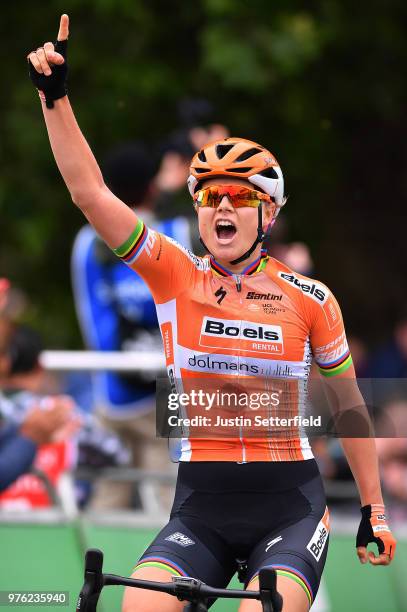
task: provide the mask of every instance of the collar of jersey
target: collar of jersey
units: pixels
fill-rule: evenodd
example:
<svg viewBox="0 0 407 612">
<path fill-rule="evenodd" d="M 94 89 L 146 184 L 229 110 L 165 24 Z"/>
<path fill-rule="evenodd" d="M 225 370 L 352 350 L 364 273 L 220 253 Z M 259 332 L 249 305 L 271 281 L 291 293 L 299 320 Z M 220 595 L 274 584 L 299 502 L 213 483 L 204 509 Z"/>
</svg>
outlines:
<svg viewBox="0 0 407 612">
<path fill-rule="evenodd" d="M 269 258 L 266 250 L 262 250 L 260 257 L 246 267 L 243 271 L 239 273 L 239 276 L 244 275 L 251 275 L 262 271 L 264 268 Z M 223 266 L 211 255 L 210 258 L 210 265 L 212 270 L 216 275 L 225 277 L 228 276 L 235 276 L 235 274 Z"/>
</svg>

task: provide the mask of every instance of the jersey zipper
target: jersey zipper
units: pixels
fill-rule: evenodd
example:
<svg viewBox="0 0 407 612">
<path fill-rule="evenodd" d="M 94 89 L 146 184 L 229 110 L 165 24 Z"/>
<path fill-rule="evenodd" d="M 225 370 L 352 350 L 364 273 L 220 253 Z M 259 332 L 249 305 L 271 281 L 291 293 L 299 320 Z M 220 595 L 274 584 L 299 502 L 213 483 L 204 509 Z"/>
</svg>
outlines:
<svg viewBox="0 0 407 612">
<path fill-rule="evenodd" d="M 241 461 L 237 462 L 242 464 L 246 463 L 246 449 L 243 436 L 242 425 L 239 428 L 239 437 L 241 445 L 241 450 L 242 454 Z M 242 290 L 242 275 L 234 274 L 233 276 L 235 281 L 237 292 L 241 294 Z M 238 365 L 240 369 L 240 356 L 238 356 Z M 240 303 L 242 306 L 242 297 L 240 294 Z"/>
<path fill-rule="evenodd" d="M 241 275 L 235 274 L 233 276 L 235 280 L 237 292 L 241 292 L 242 285 L 241 280 Z"/>
</svg>

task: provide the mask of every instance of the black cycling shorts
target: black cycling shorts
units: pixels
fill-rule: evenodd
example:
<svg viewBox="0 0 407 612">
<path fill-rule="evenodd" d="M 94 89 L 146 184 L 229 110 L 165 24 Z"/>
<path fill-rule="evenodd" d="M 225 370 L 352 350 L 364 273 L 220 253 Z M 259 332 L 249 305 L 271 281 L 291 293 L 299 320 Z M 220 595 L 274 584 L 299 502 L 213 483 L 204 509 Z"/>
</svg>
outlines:
<svg viewBox="0 0 407 612">
<path fill-rule="evenodd" d="M 262 567 L 274 567 L 277 573 L 294 579 L 304 590 L 311 605 L 317 593 L 327 554 L 329 535 L 329 522 L 323 485 L 316 462 L 312 459 L 304 461 L 282 462 L 255 462 L 244 464 L 225 462 L 193 462 L 180 464 L 174 502 L 169 521 L 145 552 L 136 567 L 156 566 L 167 570 L 175 575 L 190 576 L 198 579 L 213 587 L 226 588 L 239 566 L 238 560 L 246 565 L 243 581 L 246 586 L 255 578 Z"/>
</svg>

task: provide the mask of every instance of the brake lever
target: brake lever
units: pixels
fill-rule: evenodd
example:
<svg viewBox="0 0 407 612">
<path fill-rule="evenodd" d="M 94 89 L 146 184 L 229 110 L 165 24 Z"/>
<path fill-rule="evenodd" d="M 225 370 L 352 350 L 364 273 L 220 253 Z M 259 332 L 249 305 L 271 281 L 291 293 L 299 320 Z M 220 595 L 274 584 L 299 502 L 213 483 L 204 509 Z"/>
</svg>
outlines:
<svg viewBox="0 0 407 612">
<path fill-rule="evenodd" d="M 79 595 L 76 608 L 76 612 L 96 612 L 97 608 L 97 603 L 102 589 L 104 585 L 102 569 L 103 565 L 103 553 L 98 549 L 89 549 L 86 553 L 85 558 L 84 583 Z"/>
<path fill-rule="evenodd" d="M 274 568 L 262 568 L 259 573 L 259 585 L 260 599 L 263 608 L 263 612 L 281 612 L 283 600 L 281 595 L 278 592 L 276 587 L 277 581 L 277 576 Z"/>
</svg>

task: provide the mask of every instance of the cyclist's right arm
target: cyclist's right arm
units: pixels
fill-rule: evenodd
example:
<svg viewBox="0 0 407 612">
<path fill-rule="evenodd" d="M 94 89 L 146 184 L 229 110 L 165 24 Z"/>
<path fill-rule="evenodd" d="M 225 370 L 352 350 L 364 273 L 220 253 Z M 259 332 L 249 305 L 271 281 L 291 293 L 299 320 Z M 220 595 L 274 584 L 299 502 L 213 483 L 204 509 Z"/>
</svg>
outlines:
<svg viewBox="0 0 407 612">
<path fill-rule="evenodd" d="M 81 210 L 100 236 L 120 257 L 143 277 L 153 292 L 155 300 L 161 302 L 172 298 L 180 290 L 190 282 L 197 262 L 192 255 L 179 248 L 169 239 L 145 227 L 134 211 L 113 194 L 104 183 L 102 174 L 95 158 L 77 123 L 67 95 L 53 101 L 53 108 L 48 108 L 41 94 L 43 112 L 52 150 L 57 164 L 74 202 Z M 44 47 L 28 55 L 37 73 L 49 76 L 54 66 L 63 64 L 64 58 L 56 52 L 52 43 L 45 43 Z M 68 37 L 69 20 L 67 15 L 62 15 L 57 41 L 65 41 Z"/>
<path fill-rule="evenodd" d="M 127 239 L 137 223 L 137 218 L 134 212 L 112 193 L 105 184 L 97 162 L 77 123 L 67 96 L 54 100 L 54 108 L 49 109 L 42 99 L 42 107 L 51 146 L 56 162 L 71 195 L 72 200 L 82 211 L 104 241 L 112 248 L 119 247 Z M 45 43 L 44 47 L 30 54 L 29 58 L 37 71 L 49 76 L 53 66 L 63 63 L 61 55 L 55 51 L 52 43 Z M 69 20 L 67 15 L 62 15 L 57 39 L 61 41 L 68 39 Z"/>
</svg>

